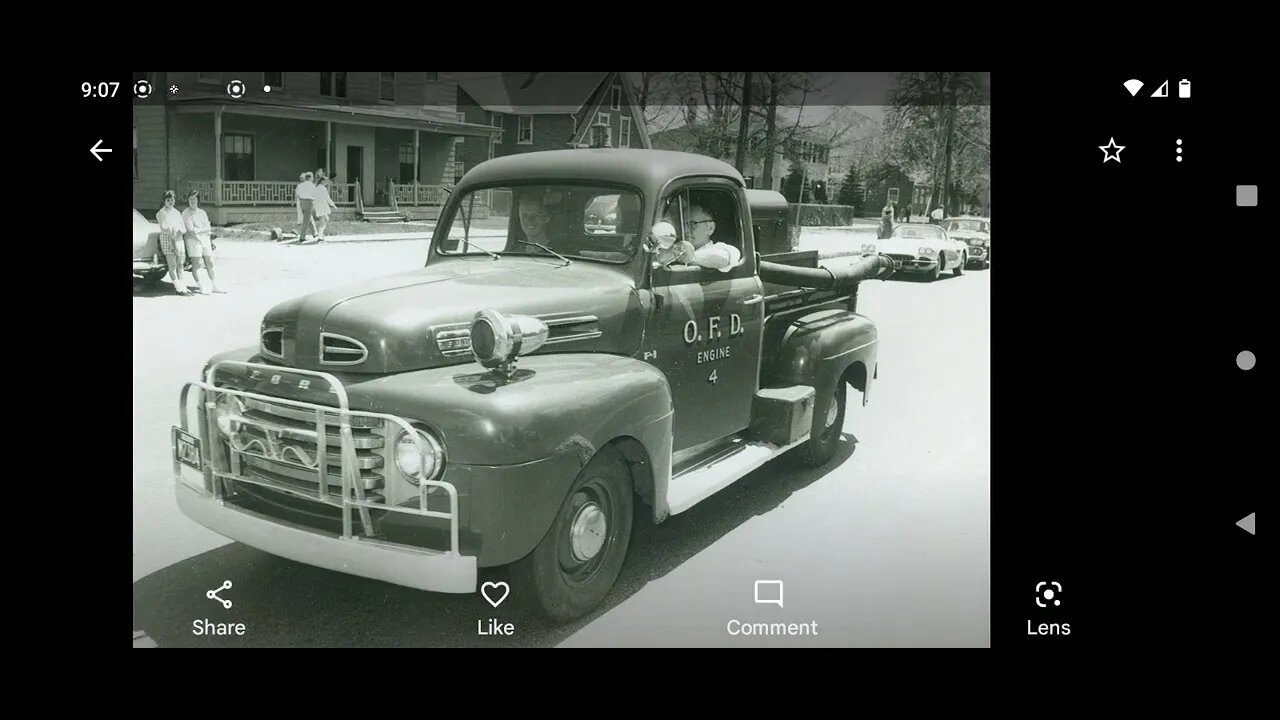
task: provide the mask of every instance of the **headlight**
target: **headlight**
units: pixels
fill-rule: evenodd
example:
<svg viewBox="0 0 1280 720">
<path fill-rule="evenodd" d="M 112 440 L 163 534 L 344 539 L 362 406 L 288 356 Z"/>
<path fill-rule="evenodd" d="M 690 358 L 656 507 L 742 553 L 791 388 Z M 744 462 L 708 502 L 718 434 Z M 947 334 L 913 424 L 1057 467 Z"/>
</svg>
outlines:
<svg viewBox="0 0 1280 720">
<path fill-rule="evenodd" d="M 534 317 L 523 315 L 505 315 L 495 310 L 487 310 L 477 313 L 472 324 L 470 334 L 472 353 L 485 368 L 496 368 L 511 362 L 521 355 L 536 351 L 548 339 L 549 329 L 545 323 Z"/>
<path fill-rule="evenodd" d="M 417 437 L 421 440 L 424 452 L 420 452 L 418 446 L 411 435 L 401 432 L 394 447 L 396 468 L 411 482 L 417 485 L 421 479 L 432 480 L 436 479 L 443 468 L 443 449 L 440 444 L 431 434 L 421 430 L 416 430 Z"/>
<path fill-rule="evenodd" d="M 873 244 L 863 244 L 862 247 L 862 251 L 866 253 L 876 253 L 876 246 Z"/>
<path fill-rule="evenodd" d="M 219 431 L 224 435 L 229 435 L 238 432 L 245 408 L 239 398 L 233 395 L 221 394 L 216 402 L 215 409 L 216 420 Z"/>
<path fill-rule="evenodd" d="M 919 250 L 919 254 L 927 257 L 931 257 L 936 255 L 936 251 L 932 248 L 926 247 L 921 247 Z"/>
</svg>

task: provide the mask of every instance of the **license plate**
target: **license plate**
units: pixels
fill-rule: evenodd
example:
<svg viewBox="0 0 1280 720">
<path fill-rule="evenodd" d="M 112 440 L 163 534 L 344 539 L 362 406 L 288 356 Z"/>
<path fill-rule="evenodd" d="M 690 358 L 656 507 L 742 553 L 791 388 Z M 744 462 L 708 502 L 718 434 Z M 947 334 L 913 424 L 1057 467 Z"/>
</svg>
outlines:
<svg viewBox="0 0 1280 720">
<path fill-rule="evenodd" d="M 203 470 L 201 459 L 201 450 L 199 438 L 177 427 L 173 427 L 173 447 L 176 461 L 197 470 Z"/>
</svg>

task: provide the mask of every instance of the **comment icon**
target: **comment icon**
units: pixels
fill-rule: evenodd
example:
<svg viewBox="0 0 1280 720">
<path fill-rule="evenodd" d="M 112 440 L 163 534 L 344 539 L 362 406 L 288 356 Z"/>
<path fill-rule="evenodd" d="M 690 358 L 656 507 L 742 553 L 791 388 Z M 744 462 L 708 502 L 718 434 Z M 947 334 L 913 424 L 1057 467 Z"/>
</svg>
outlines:
<svg viewBox="0 0 1280 720">
<path fill-rule="evenodd" d="M 780 607 L 784 607 L 784 592 L 783 581 L 777 580 L 757 580 L 755 583 L 755 590 L 754 595 L 756 604 L 775 604 Z"/>
</svg>

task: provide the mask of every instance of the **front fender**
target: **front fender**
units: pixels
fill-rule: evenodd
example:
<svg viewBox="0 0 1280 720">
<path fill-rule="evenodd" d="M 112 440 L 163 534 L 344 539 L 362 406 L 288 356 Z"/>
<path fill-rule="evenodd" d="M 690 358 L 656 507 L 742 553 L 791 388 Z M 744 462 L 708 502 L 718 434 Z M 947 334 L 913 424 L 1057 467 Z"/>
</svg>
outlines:
<svg viewBox="0 0 1280 720">
<path fill-rule="evenodd" d="M 650 365 L 627 357 L 598 354 L 578 353 L 523 357 L 513 378 L 507 381 L 476 363 L 401 373 L 346 386 L 354 408 L 394 414 L 424 423 L 437 433 L 446 448 L 448 461 L 472 465 L 514 465 L 568 453 L 576 454 L 583 465 L 607 442 L 621 435 L 630 435 L 673 412 L 670 388 L 664 375 Z"/>
<path fill-rule="evenodd" d="M 814 417 L 823 417 L 835 389 L 835 385 L 850 367 L 860 363 L 866 373 L 858 377 L 863 380 L 862 392 L 866 398 L 876 371 L 876 360 L 878 337 L 875 325 L 866 317 L 844 310 L 833 309 L 813 313 L 800 317 L 791 324 L 784 335 L 776 371 L 769 381 L 772 385 L 810 385 L 816 389 Z"/>
</svg>

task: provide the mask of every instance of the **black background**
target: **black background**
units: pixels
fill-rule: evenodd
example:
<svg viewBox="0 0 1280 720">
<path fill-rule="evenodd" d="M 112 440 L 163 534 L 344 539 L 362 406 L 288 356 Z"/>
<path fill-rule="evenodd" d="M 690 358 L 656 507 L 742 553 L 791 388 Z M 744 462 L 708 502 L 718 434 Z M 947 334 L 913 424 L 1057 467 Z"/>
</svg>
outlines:
<svg viewBox="0 0 1280 720">
<path fill-rule="evenodd" d="M 992 71 L 993 183 L 1001 226 L 1001 263 L 992 272 L 993 316 L 992 645 L 999 653 L 1049 649 L 1247 644 L 1267 602 L 1262 547 L 1268 541 L 1266 521 L 1256 537 L 1235 526 L 1236 521 L 1263 508 L 1261 473 L 1274 440 L 1263 429 L 1270 399 L 1271 345 L 1276 326 L 1262 311 L 1280 268 L 1280 254 L 1267 210 L 1273 191 L 1262 176 L 1271 138 L 1264 111 L 1245 108 L 1241 99 L 1261 100 L 1262 71 L 1198 72 L 1186 65 L 1042 71 L 996 65 Z M 72 115 L 66 165 L 98 191 L 79 199 L 100 217 L 121 217 L 130 193 L 132 74 L 84 71 L 54 88 Z M 1064 585 L 1060 609 L 1036 608 L 1035 585 L 1051 579 Z M 115 99 L 81 98 L 80 82 L 120 81 Z M 1028 636 L 1027 621 L 1070 623 L 1070 636 Z M 1235 208 L 1236 184 L 1262 185 L 1259 208 Z M 112 432 L 120 466 L 132 444 L 123 421 Z M 1123 149 L 1120 163 L 1104 162 L 1100 147 L 1113 137 Z M 1255 352 L 1259 365 L 1247 373 L 1236 367 L 1236 354 L 1245 349 Z M 98 163 L 87 150 L 99 140 L 115 151 Z M 1135 98 L 1122 85 L 1132 76 L 1147 83 Z M 1192 98 L 1177 98 L 1177 82 L 1192 80 Z M 1171 97 L 1148 97 L 1166 79 Z M 1176 138 L 1183 139 L 1183 163 L 1176 162 Z"/>
</svg>

